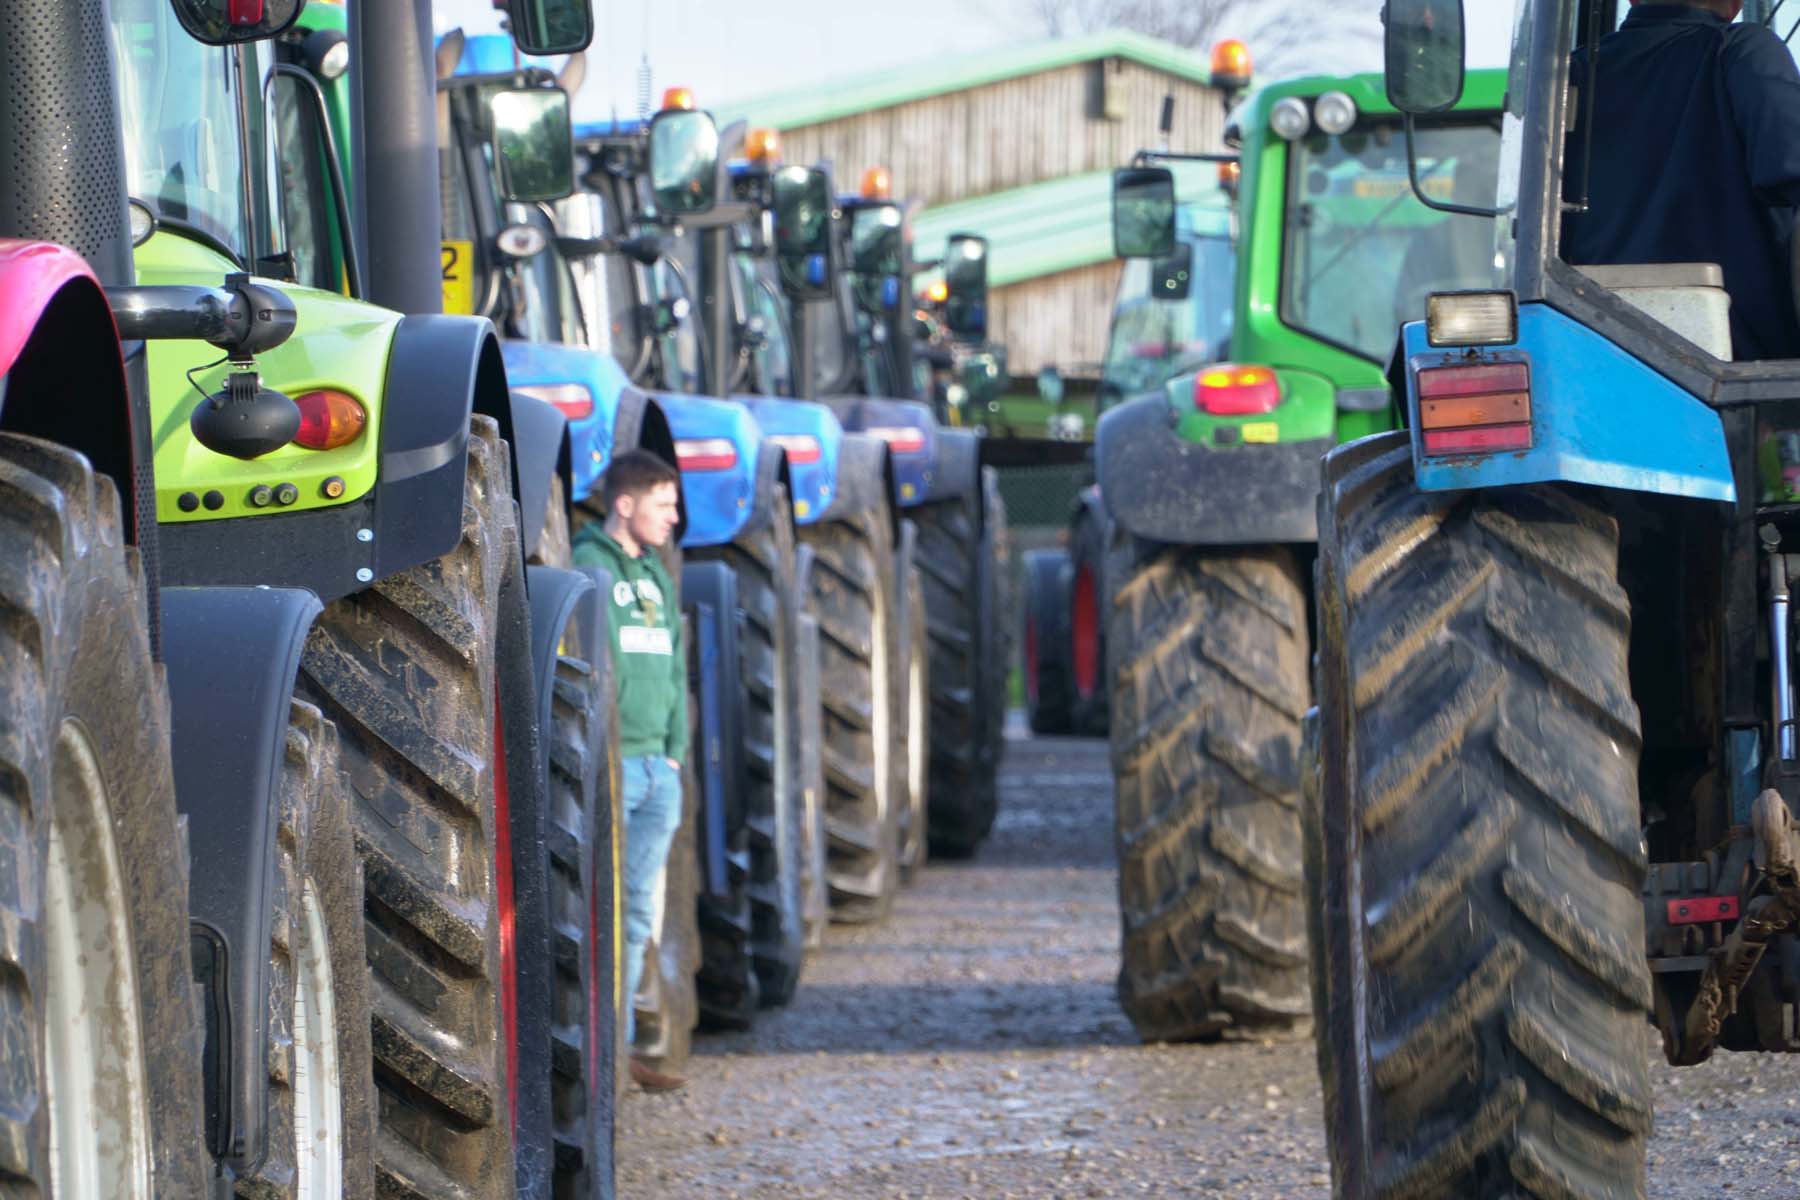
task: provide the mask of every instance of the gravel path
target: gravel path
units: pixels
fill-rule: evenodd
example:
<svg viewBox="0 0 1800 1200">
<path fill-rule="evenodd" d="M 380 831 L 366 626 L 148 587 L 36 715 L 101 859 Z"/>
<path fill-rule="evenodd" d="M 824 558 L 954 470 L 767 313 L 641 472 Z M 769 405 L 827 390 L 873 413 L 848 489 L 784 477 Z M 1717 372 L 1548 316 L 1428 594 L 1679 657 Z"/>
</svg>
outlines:
<svg viewBox="0 0 1800 1200">
<path fill-rule="evenodd" d="M 1114 999 L 1117 923 L 1107 758 L 1103 742 L 1023 738 L 1009 744 L 999 827 L 974 862 L 933 864 L 879 927 L 833 929 L 791 1008 L 763 1015 L 752 1033 L 699 1039 L 687 1090 L 674 1096 L 628 1095 L 618 1128 L 622 1200 L 743 1197 L 765 1200 L 896 1198 L 1232 1197 L 1247 1200 L 1322 1200 L 1330 1193 L 1311 1041 L 1148 1047 L 1137 1044 Z M 1647 1030 L 1646 1053 L 1655 1053 L 1658 1118 L 1651 1154 L 1651 1195 L 1659 1198 L 1800 1197 L 1800 1063 L 1791 1058 L 1731 1055 L 1680 1073 L 1663 1065 Z"/>
</svg>

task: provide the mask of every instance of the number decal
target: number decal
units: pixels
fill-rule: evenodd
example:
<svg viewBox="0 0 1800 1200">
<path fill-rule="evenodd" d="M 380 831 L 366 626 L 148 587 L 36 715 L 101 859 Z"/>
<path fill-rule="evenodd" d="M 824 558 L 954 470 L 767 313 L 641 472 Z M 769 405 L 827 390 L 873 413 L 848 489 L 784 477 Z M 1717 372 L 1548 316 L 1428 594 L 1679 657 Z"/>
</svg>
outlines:
<svg viewBox="0 0 1800 1200">
<path fill-rule="evenodd" d="M 473 278 L 473 242 L 465 240 L 444 240 L 441 245 L 443 311 L 451 314 L 472 315 L 474 311 Z"/>
</svg>

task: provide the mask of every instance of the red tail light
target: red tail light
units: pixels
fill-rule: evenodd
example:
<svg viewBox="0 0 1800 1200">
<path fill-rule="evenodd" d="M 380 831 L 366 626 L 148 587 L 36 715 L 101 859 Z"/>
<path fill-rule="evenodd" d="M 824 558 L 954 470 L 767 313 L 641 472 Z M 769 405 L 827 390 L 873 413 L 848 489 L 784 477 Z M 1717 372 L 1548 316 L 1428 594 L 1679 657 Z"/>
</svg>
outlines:
<svg viewBox="0 0 1800 1200">
<path fill-rule="evenodd" d="M 228 0 L 227 9 L 227 20 L 230 25 L 258 25 L 264 20 L 264 0 Z"/>
<path fill-rule="evenodd" d="M 1529 448 L 1532 444 L 1529 364 L 1523 361 L 1423 368 L 1418 371 L 1419 421 L 1426 455 L 1474 454 Z"/>
<path fill-rule="evenodd" d="M 1262 414 L 1272 412 L 1280 403 L 1280 386 L 1273 370 L 1267 367 L 1230 364 L 1217 364 L 1202 370 L 1196 377 L 1194 403 L 1197 409 L 1210 415 L 1225 416 Z"/>
<path fill-rule="evenodd" d="M 691 440 L 677 440 L 676 447 L 678 464 L 681 470 L 701 472 L 727 470 L 736 466 L 738 459 L 736 448 L 730 440 L 723 438 L 710 438 Z"/>
<path fill-rule="evenodd" d="M 925 436 L 923 430 L 914 426 L 899 426 L 897 427 L 871 427 L 866 432 L 883 440 L 895 454 L 917 453 L 925 449 Z"/>
<path fill-rule="evenodd" d="M 292 443 L 314 450 L 330 450 L 349 444 L 361 436 L 366 424 L 366 411 L 356 399 L 341 391 L 322 389 L 300 394 L 294 398 L 301 414 L 301 423 Z"/>
<path fill-rule="evenodd" d="M 594 410 L 592 393 L 587 386 L 577 383 L 524 385 L 512 387 L 513 391 L 550 403 L 571 420 L 582 420 L 591 416 Z"/>
<path fill-rule="evenodd" d="M 818 439 L 810 435 L 775 435 L 770 439 L 784 449 L 791 464 L 808 464 L 818 462 L 823 454 Z"/>
</svg>

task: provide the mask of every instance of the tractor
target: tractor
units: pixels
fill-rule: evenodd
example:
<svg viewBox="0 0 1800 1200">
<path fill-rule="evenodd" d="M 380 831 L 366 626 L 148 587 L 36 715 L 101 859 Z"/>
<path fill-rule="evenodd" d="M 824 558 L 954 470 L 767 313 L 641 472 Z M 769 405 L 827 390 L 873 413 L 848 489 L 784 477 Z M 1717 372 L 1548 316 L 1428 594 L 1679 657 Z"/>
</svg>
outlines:
<svg viewBox="0 0 1800 1200">
<path fill-rule="evenodd" d="M 1113 176 L 1114 248 L 1128 261 L 1114 318 L 1114 343 L 1124 343 L 1094 436 L 1097 489 L 1081 498 L 1070 535 L 1071 563 L 1038 584 L 1065 582 L 1071 719 L 1108 730 L 1112 750 L 1122 932 L 1121 1005 L 1146 1041 L 1266 1036 L 1302 1028 L 1312 1012 L 1305 971 L 1298 755 L 1315 616 L 1307 577 L 1314 550 L 1319 455 L 1332 446 L 1397 424 L 1398 409 L 1383 372 L 1394 329 L 1431 286 L 1477 286 L 1492 270 L 1481 219 L 1432 209 L 1413 195 L 1404 124 L 1374 74 L 1289 80 L 1252 91 L 1227 120 L 1226 154 L 1147 150 Z M 1504 76 L 1474 71 L 1466 93 L 1413 137 L 1423 194 L 1448 200 L 1491 180 L 1498 144 Z M 1215 56 L 1214 80 L 1230 89 L 1248 84 L 1249 60 L 1226 45 Z M 1040 706 L 1047 637 L 1038 637 Z M 1103 661 L 1106 697 L 1093 695 Z"/>
<path fill-rule="evenodd" d="M 1484 228 L 1485 278 L 1434 283 L 1403 328 L 1387 368 L 1403 427 L 1339 446 L 1325 457 L 1318 511 L 1319 707 L 1305 821 L 1316 1030 L 1335 1189 L 1339 1195 L 1642 1197 L 1653 1101 L 1643 1022 L 1654 1025 L 1671 1064 L 1699 1064 L 1718 1050 L 1793 1052 L 1800 872 L 1793 808 L 1800 798 L 1794 734 L 1792 429 L 1800 362 L 1733 361 L 1729 298 L 1716 262 L 1577 266 L 1564 259 L 1563 216 L 1593 202 L 1589 174 L 1598 78 L 1570 64 L 1616 27 L 1627 7 L 1608 0 L 1525 0 L 1517 8 L 1497 183 L 1479 197 L 1433 193 L 1426 170 L 1434 129 L 1476 83 L 1463 72 L 1463 7 L 1455 0 L 1388 0 L 1386 89 L 1416 170 L 1415 198 Z M 1751 25 L 1771 20 L 1762 3 L 1745 11 Z"/>
</svg>

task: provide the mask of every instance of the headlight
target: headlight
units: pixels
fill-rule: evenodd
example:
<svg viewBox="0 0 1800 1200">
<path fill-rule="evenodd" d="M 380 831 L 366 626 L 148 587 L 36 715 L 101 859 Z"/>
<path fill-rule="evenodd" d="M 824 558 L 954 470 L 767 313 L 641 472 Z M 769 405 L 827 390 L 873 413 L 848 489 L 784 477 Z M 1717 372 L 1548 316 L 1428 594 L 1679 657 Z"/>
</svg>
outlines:
<svg viewBox="0 0 1800 1200">
<path fill-rule="evenodd" d="M 1271 128 L 1280 137 L 1288 141 L 1296 140 L 1308 133 L 1311 123 L 1311 118 L 1305 102 L 1296 97 L 1287 97 L 1279 101 L 1273 106 L 1270 117 Z"/>
<path fill-rule="evenodd" d="M 1322 95 L 1314 102 L 1313 119 L 1321 131 L 1332 136 L 1340 135 L 1350 130 L 1356 121 L 1359 112 L 1355 103 L 1347 94 L 1340 91 L 1331 91 Z"/>
</svg>

